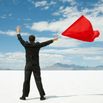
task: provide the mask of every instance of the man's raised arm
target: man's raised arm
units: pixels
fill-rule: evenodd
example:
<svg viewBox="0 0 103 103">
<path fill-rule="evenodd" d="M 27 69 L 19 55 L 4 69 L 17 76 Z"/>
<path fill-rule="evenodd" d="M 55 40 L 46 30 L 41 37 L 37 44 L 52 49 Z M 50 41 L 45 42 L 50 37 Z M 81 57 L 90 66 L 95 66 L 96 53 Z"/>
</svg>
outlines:
<svg viewBox="0 0 103 103">
<path fill-rule="evenodd" d="M 26 43 L 22 38 L 20 34 L 21 29 L 18 25 L 17 27 L 16 30 L 17 35 L 16 35 L 18 39 L 23 46 L 25 46 Z"/>
</svg>

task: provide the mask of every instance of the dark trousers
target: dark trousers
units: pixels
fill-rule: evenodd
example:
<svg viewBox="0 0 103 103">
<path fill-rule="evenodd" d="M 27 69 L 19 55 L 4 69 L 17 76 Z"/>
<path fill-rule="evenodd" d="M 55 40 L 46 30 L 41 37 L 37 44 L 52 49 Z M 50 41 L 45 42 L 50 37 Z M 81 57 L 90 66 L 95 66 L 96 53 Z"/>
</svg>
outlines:
<svg viewBox="0 0 103 103">
<path fill-rule="evenodd" d="M 33 72 L 34 77 L 35 79 L 36 85 L 38 89 L 40 96 L 46 95 L 45 94 L 42 84 L 40 70 L 38 69 L 36 70 L 25 70 L 25 77 L 23 87 L 23 96 L 28 97 L 30 89 L 30 80 L 32 72 Z"/>
</svg>

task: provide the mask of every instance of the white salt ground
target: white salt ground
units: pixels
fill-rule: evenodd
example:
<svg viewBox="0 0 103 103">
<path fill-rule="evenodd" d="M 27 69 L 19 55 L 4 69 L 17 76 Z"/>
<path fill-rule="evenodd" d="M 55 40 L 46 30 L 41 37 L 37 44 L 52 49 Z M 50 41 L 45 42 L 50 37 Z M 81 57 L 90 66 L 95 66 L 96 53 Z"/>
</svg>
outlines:
<svg viewBox="0 0 103 103">
<path fill-rule="evenodd" d="M 41 102 L 43 103 L 103 103 L 103 71 L 42 71 L 42 80 L 45 92 L 46 92 L 46 98 L 48 98 L 44 101 Z M 32 74 L 31 83 L 31 87 L 29 96 L 26 101 L 19 100 L 19 98 L 22 94 L 22 89 L 24 77 L 24 72 L 22 71 L 0 71 L 0 103 L 41 103 L 40 99 L 39 101 L 39 94 L 34 81 L 33 75 Z"/>
</svg>

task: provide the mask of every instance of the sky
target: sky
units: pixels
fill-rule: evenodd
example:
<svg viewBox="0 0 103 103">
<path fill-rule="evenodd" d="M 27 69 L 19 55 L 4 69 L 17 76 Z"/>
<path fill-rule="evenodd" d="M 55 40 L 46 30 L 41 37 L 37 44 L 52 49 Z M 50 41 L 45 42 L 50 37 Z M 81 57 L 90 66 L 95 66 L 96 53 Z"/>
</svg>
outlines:
<svg viewBox="0 0 103 103">
<path fill-rule="evenodd" d="M 40 51 L 40 62 L 41 68 L 42 68 L 56 64 L 56 63 L 71 64 L 79 65 L 84 66 L 96 66 L 103 65 L 103 28 L 102 30 L 103 24 L 103 0 L 0 0 L 0 68 L 11 69 L 20 69 L 24 68 L 25 64 L 25 51 L 17 39 L 15 30 L 18 25 L 21 27 L 21 34 L 24 40 L 28 41 L 28 36 L 32 34 L 36 36 L 36 41 L 42 42 L 43 41 L 51 39 L 56 35 L 58 35 L 60 39 L 47 47 L 42 48 Z M 73 22 L 77 20 L 81 15 L 83 15 L 90 20 L 93 26 L 94 30 L 99 30 L 100 34 L 100 35 L 95 41 L 90 43 L 77 40 L 65 37 L 62 36 L 61 33 L 70 26 Z"/>
</svg>

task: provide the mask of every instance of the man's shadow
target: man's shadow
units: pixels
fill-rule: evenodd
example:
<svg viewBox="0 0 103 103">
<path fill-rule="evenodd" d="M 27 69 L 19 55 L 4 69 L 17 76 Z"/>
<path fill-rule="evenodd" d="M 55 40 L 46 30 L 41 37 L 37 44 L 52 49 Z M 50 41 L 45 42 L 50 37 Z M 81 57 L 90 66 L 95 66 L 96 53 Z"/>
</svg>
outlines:
<svg viewBox="0 0 103 103">
<path fill-rule="evenodd" d="M 82 95 L 66 95 L 58 96 L 54 95 L 50 96 L 46 96 L 46 100 L 49 99 L 54 99 L 61 98 L 65 98 L 77 96 L 85 96 L 94 95 L 103 96 L 103 94 L 86 94 Z M 41 99 L 40 98 L 40 97 L 37 97 L 33 98 L 28 98 L 27 100 Z"/>
<path fill-rule="evenodd" d="M 79 95 L 67 95 L 59 96 L 54 95 L 50 96 L 46 96 L 46 101 L 48 99 L 61 98 L 70 97 L 77 96 Z M 25 100 L 27 100 L 40 99 L 40 97 L 37 97 L 33 98 L 29 98 Z"/>
<path fill-rule="evenodd" d="M 78 95 L 63 95 L 61 96 L 49 96 L 45 97 L 48 99 L 57 98 L 64 98 L 67 97 L 65 98 L 76 96 Z"/>
</svg>

